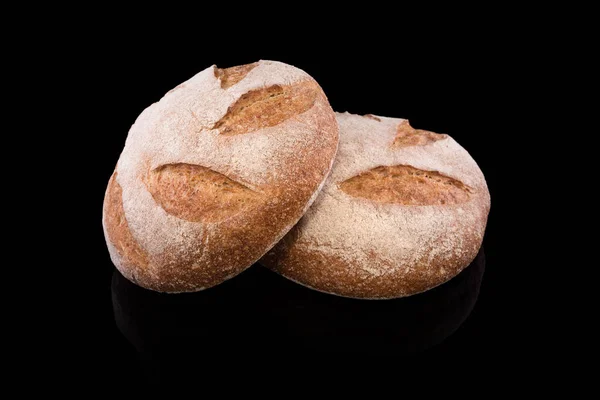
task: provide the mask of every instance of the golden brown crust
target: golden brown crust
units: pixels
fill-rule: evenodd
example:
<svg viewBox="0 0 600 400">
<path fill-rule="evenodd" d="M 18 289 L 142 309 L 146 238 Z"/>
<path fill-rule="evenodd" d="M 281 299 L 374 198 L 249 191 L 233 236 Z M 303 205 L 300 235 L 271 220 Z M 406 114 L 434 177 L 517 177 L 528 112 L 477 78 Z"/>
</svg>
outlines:
<svg viewBox="0 0 600 400">
<path fill-rule="evenodd" d="M 445 138 L 445 135 L 419 129 L 415 129 L 410 125 L 408 120 L 405 120 L 399 124 L 398 124 L 396 136 L 392 145 L 398 147 L 403 147 L 429 144 Z"/>
<path fill-rule="evenodd" d="M 315 82 L 305 81 L 294 85 L 275 85 L 251 91 L 245 94 L 229 108 L 225 116 L 214 125 L 214 129 L 218 129 L 222 135 L 234 135 L 252 132 L 267 127 L 275 126 L 292 117 L 306 111 L 312 107 L 320 89 Z"/>
<path fill-rule="evenodd" d="M 481 245 L 481 239 L 476 234 L 469 234 L 464 243 L 463 251 L 449 258 L 439 254 L 430 259 L 424 258 L 412 265 L 409 270 L 394 268 L 393 261 L 384 258 L 375 250 L 370 250 L 368 256 L 373 264 L 386 265 L 391 273 L 378 276 L 360 272 L 364 266 L 357 260 L 350 260 L 342 254 L 338 255 L 314 250 L 309 243 L 297 242 L 297 230 L 293 229 L 277 246 L 260 260 L 261 264 L 293 281 L 319 291 L 345 297 L 364 299 L 389 299 L 409 296 L 423 292 L 444 283 L 460 273 L 476 257 Z"/>
<path fill-rule="evenodd" d="M 257 63 L 248 64 L 221 69 L 222 68 L 215 68 L 215 76 L 220 80 L 221 84 L 221 88 L 226 89 L 234 85 L 244 79 L 247 74 L 259 64 Z"/>
<path fill-rule="evenodd" d="M 458 204 L 469 200 L 471 189 L 460 181 L 446 176 L 435 171 L 427 171 L 405 165 L 397 165 L 395 166 L 381 166 L 370 170 L 346 180 L 339 184 L 340 189 L 349 195 L 383 203 L 410 205 Z"/>
<path fill-rule="evenodd" d="M 321 88 L 304 72 L 280 63 L 260 61 L 256 66 L 222 70 L 208 69 L 181 85 L 143 113 L 132 127 L 124 150 L 106 196 L 103 222 L 111 258 L 123 275 L 143 287 L 163 292 L 188 292 L 206 289 L 234 276 L 254 263 L 290 230 L 310 205 L 330 170 L 337 149 L 338 129 L 335 116 Z M 126 256 L 117 240 L 126 233 L 138 245 L 137 250 L 143 259 Z M 111 216 L 117 204 L 128 223 L 119 237 L 113 231 L 118 220 Z M 119 203 L 114 202 L 111 186 L 122 186 Z M 273 97 L 263 95 L 270 91 L 277 92 Z"/>
<path fill-rule="evenodd" d="M 136 281 L 136 276 L 145 275 L 148 267 L 148 260 L 146 255 L 132 235 L 126 219 L 123 207 L 122 194 L 122 190 L 116 179 L 117 173 L 114 172 L 109 181 L 104 201 L 104 224 L 107 237 L 114 247 L 120 259 L 119 263 L 130 279 Z"/>
<path fill-rule="evenodd" d="M 156 202 L 168 213 L 182 219 L 195 222 L 217 222 L 256 206 L 262 194 L 213 170 L 202 166 L 180 163 L 163 165 L 150 172 L 146 185 Z"/>
<path fill-rule="evenodd" d="M 448 136 L 407 128 L 407 121 L 384 117 L 359 116 L 346 113 L 337 115 L 340 128 L 340 146 L 332 172 L 314 204 L 294 228 L 270 251 L 260 260 L 263 265 L 296 282 L 319 291 L 347 297 L 367 299 L 384 299 L 408 296 L 433 288 L 454 277 L 475 258 L 482 243 L 490 205 L 489 193 L 482 173 L 467 152 Z M 404 145 L 390 146 L 399 131 L 406 133 Z"/>
</svg>

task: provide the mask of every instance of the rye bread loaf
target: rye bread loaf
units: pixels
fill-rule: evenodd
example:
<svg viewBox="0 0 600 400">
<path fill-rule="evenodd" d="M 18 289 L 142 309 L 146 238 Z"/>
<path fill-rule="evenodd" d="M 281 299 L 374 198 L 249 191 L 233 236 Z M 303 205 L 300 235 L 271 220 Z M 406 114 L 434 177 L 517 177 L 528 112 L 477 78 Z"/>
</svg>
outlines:
<svg viewBox="0 0 600 400">
<path fill-rule="evenodd" d="M 164 292 L 182 292 L 197 291 L 216 285 L 248 268 L 276 243 L 295 224 L 315 198 L 331 168 L 338 144 L 338 129 L 335 116 L 321 88 L 308 74 L 292 66 L 272 61 L 261 61 L 252 64 L 223 69 L 211 66 L 169 92 L 158 102 L 144 110 L 130 129 L 124 148 L 107 188 L 103 212 L 103 228 L 112 261 L 125 277 L 143 287 Z"/>
<path fill-rule="evenodd" d="M 374 299 L 397 298 L 428 290 L 454 277 L 475 258 L 482 243 L 490 205 L 490 197 L 484 177 L 476 163 L 464 149 L 449 136 L 412 128 L 406 120 L 369 115 L 361 116 L 346 113 L 337 115 L 340 131 L 340 143 L 333 169 L 316 201 L 296 226 L 260 262 L 291 280 L 320 291 L 348 297 Z"/>
</svg>

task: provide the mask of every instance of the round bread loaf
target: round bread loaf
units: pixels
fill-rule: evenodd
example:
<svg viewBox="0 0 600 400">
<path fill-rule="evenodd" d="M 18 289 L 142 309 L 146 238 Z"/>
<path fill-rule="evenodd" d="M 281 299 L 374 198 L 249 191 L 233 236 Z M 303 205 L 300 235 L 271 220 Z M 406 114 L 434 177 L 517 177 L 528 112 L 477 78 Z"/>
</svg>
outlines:
<svg viewBox="0 0 600 400">
<path fill-rule="evenodd" d="M 468 153 L 449 136 L 411 128 L 407 120 L 366 115 L 361 116 L 346 113 L 337 115 L 340 132 L 340 144 L 334 167 L 316 201 L 296 226 L 262 259 L 261 263 L 292 280 L 317 290 L 346 297 L 380 299 L 408 296 L 433 288 L 455 276 L 475 258 L 482 242 L 490 206 L 490 197 L 483 174 Z"/>
<path fill-rule="evenodd" d="M 287 233 L 314 200 L 331 168 L 338 144 L 338 129 L 335 115 L 319 85 L 303 71 L 279 62 L 262 61 L 252 64 L 223 69 L 212 66 L 170 91 L 158 102 L 144 110 L 131 128 L 115 171 L 110 179 L 104 200 L 103 225 L 111 260 L 125 277 L 143 287 L 164 292 L 184 292 L 197 291 L 216 285 L 248 268 Z"/>
</svg>

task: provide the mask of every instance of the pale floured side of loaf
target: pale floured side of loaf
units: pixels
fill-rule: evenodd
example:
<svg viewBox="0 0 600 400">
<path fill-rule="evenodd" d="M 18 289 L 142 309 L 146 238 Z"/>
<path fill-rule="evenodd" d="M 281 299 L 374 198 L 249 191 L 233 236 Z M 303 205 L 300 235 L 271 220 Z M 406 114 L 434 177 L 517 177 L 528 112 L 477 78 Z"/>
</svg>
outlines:
<svg viewBox="0 0 600 400">
<path fill-rule="evenodd" d="M 374 116 L 361 116 L 346 113 L 337 115 L 340 131 L 340 143 L 333 169 L 317 199 L 298 224 L 261 262 L 290 279 L 321 291 L 357 298 L 391 298 L 411 295 L 441 284 L 457 274 L 474 259 L 482 242 L 490 205 L 490 197 L 484 177 L 476 163 L 464 149 L 449 136 L 413 129 L 406 120 Z"/>
<path fill-rule="evenodd" d="M 110 202 L 105 199 L 104 224 L 112 259 L 125 276 L 143 286 L 156 290 L 172 292 L 193 291 L 212 286 L 242 271 L 263 255 L 297 222 L 330 171 L 337 147 L 337 122 L 323 91 L 310 76 L 295 67 L 272 61 L 261 61 L 250 65 L 221 69 L 214 66 L 201 72 L 169 92 L 158 102 L 144 110 L 131 128 L 114 175 L 114 184 L 121 192 L 122 207 L 126 228 L 144 256 L 146 264 L 124 257 L 126 243 L 116 244 L 110 237 L 123 238 L 106 228 Z"/>
</svg>

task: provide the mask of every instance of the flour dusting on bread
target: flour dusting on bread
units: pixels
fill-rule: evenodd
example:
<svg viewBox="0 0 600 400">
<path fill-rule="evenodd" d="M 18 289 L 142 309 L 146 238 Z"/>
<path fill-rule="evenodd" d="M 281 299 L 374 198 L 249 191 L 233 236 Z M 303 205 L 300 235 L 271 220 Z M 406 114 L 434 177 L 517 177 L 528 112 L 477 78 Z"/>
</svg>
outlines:
<svg viewBox="0 0 600 400">
<path fill-rule="evenodd" d="M 416 293 L 439 284 L 449 279 L 470 263 L 477 253 L 483 237 L 490 199 L 484 177 L 477 165 L 467 152 L 448 135 L 426 134 L 428 140 L 416 141 L 411 146 L 393 146 L 399 126 L 406 126 L 406 120 L 371 115 L 365 116 L 337 113 L 340 130 L 340 139 L 337 156 L 331 173 L 315 202 L 299 223 L 270 254 L 275 257 L 264 262 L 270 267 L 294 280 L 323 291 L 351 297 L 372 298 L 399 297 Z M 352 194 L 346 193 L 340 186 L 357 177 L 378 169 L 394 172 L 400 165 L 413 171 L 430 171 L 431 181 L 406 180 L 408 193 L 396 193 L 396 198 L 404 199 L 406 203 L 373 199 L 378 195 L 391 196 L 389 192 L 373 193 L 374 185 L 356 185 Z M 391 174 L 379 186 L 387 184 L 390 190 L 403 190 L 401 186 L 394 187 Z M 429 190 L 419 192 L 420 198 L 415 199 L 417 188 L 410 185 L 430 185 Z M 456 192 L 451 196 L 444 188 Z M 363 189 L 363 196 L 355 195 Z"/>
<path fill-rule="evenodd" d="M 183 290 L 194 290 L 198 285 L 209 286 L 242 270 L 258 259 L 274 239 L 280 238 L 301 216 L 303 210 L 328 173 L 337 145 L 337 122 L 326 97 L 316 82 L 306 73 L 294 67 L 274 61 L 260 61 L 250 66 L 222 70 L 213 65 L 180 85 L 141 113 L 131 128 L 116 169 L 118 183 L 122 189 L 123 207 L 131 235 L 150 258 L 150 271 L 155 274 L 148 286 L 155 285 L 157 290 L 175 291 L 175 287 L 161 287 L 160 281 L 178 281 Z M 205 200 L 203 208 L 191 207 L 200 187 L 214 187 L 215 183 L 183 185 L 183 180 L 198 179 L 199 175 L 216 177 L 215 182 L 234 182 L 248 189 L 253 201 L 243 205 L 219 207 L 217 199 Z M 166 185 L 153 195 L 148 189 L 149 176 L 167 165 L 183 165 L 198 166 L 203 172 L 179 179 L 175 170 Z M 282 87 L 283 93 L 268 93 L 259 99 L 264 105 L 253 105 L 249 94 Z M 221 190 L 223 201 L 244 201 L 245 197 Z M 188 198 L 190 211 L 177 202 L 178 186 Z M 237 119 L 230 125 L 221 123 L 232 109 Z M 306 101 L 289 95 L 290 90 L 309 96 Z M 182 265 L 194 265 L 198 268 L 183 271 Z M 200 216 L 212 209 L 216 215 Z M 247 101 L 244 107 L 234 108 L 241 101 Z M 249 131 L 242 134 L 230 134 L 241 132 L 247 126 Z M 268 119 L 255 123 L 268 113 Z"/>
</svg>

